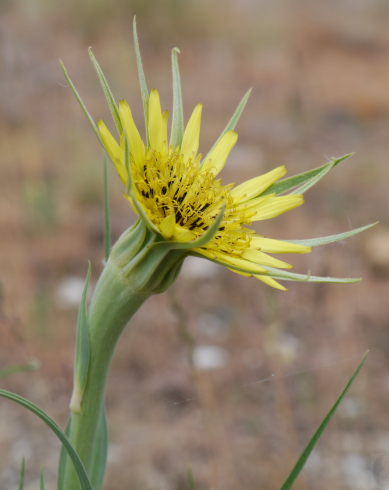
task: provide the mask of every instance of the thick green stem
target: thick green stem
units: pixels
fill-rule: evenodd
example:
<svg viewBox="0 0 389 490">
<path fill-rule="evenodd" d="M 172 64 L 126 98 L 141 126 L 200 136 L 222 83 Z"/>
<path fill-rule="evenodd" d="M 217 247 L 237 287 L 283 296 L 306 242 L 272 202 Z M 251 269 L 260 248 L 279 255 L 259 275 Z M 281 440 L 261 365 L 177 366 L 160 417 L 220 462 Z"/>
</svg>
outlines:
<svg viewBox="0 0 389 490">
<path fill-rule="evenodd" d="M 151 293 L 135 293 L 131 291 L 127 279 L 123 277 L 122 272 L 113 262 L 109 261 L 102 274 L 96 288 L 89 311 L 88 326 L 89 324 L 90 359 L 88 371 L 88 378 L 82 401 L 81 412 L 71 414 L 70 439 L 89 474 L 91 468 L 93 452 L 100 416 L 104 407 L 104 396 L 107 377 L 114 349 L 119 337 L 129 320 Z M 75 490 L 79 488 L 78 480 L 72 464 L 67 464 L 64 485 L 64 490 Z"/>
<path fill-rule="evenodd" d="M 178 275 L 186 251 L 172 250 L 168 242 L 156 244 L 157 236 L 148 230 L 140 219 L 134 226 L 122 235 L 111 251 L 110 257 L 96 287 L 90 307 L 87 321 L 89 358 L 85 389 L 77 404 L 72 405 L 73 412 L 71 416 L 68 434 L 73 445 L 92 480 L 96 477 L 95 490 L 100 487 L 105 463 L 105 455 L 98 452 L 98 443 L 104 418 L 104 399 L 105 387 L 112 357 L 116 344 L 124 328 L 130 319 L 149 296 L 165 291 Z M 65 460 L 60 463 L 59 482 L 59 490 L 78 490 L 80 486 L 73 465 Z M 75 387 L 79 380 L 75 373 Z"/>
</svg>

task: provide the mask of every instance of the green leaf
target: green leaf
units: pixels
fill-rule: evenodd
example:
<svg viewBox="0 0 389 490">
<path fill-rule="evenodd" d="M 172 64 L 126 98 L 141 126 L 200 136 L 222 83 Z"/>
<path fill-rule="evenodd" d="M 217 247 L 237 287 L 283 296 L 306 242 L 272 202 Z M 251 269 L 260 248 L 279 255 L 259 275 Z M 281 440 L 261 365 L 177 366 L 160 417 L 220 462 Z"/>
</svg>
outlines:
<svg viewBox="0 0 389 490">
<path fill-rule="evenodd" d="M 322 178 L 325 174 L 324 170 L 333 168 L 354 154 L 351 153 L 338 158 L 334 158 L 331 162 L 316 168 L 279 181 L 273 184 L 262 193 L 261 196 L 264 196 L 272 193 L 276 193 L 278 195 L 303 184 L 310 181 L 320 174 Z M 313 183 L 316 183 L 319 179 Z"/>
<path fill-rule="evenodd" d="M 357 376 L 366 359 L 368 352 L 368 350 L 364 355 L 356 370 L 347 384 L 344 390 L 323 421 L 302 453 L 299 459 L 280 490 L 290 490 L 293 484 L 303 468 L 307 460 L 334 414 L 343 399 Z"/>
<path fill-rule="evenodd" d="M 195 485 L 192 470 L 192 469 L 189 465 L 188 470 L 188 476 L 189 486 L 189 490 L 195 490 Z"/>
<path fill-rule="evenodd" d="M 173 84 L 173 112 L 171 134 L 170 143 L 175 149 L 179 144 L 181 147 L 184 132 L 183 109 L 181 86 L 180 76 L 177 57 L 177 53 L 181 51 L 177 48 L 173 48 L 172 53 L 172 62 Z"/>
<path fill-rule="evenodd" d="M 329 277 L 311 276 L 310 273 L 306 275 L 294 273 L 287 271 L 281 270 L 260 264 L 259 264 L 262 268 L 267 270 L 270 274 L 265 274 L 273 278 L 278 279 L 293 281 L 302 282 L 307 282 L 330 283 L 353 283 L 361 281 L 361 278 L 335 278 Z"/>
<path fill-rule="evenodd" d="M 308 181 L 307 182 L 296 189 L 295 189 L 289 194 L 297 194 L 301 195 L 303 194 L 320 180 L 334 167 L 336 160 L 334 160 L 328 164 L 329 165 L 313 178 Z"/>
<path fill-rule="evenodd" d="M 203 160 L 201 166 L 206 162 L 210 153 L 215 147 L 224 135 L 229 131 L 235 129 L 237 123 L 244 109 L 248 99 L 252 90 L 253 89 L 249 89 L 240 102 L 236 110 L 227 125 L 222 132 L 219 137 L 214 144 L 211 149 Z"/>
<path fill-rule="evenodd" d="M 146 134 L 147 144 L 149 147 L 149 139 L 148 126 L 149 116 L 148 112 L 149 102 L 149 94 L 146 83 L 142 62 L 140 53 L 138 37 L 137 34 L 136 18 L 134 15 L 133 25 L 133 29 L 134 43 L 138 70 L 140 85 L 141 92 L 143 103 L 145 121 L 146 129 Z"/>
<path fill-rule="evenodd" d="M 64 446 L 68 454 L 74 465 L 82 490 L 93 490 L 87 474 L 83 465 L 71 443 L 68 437 L 50 417 L 41 409 L 29 401 L 15 394 L 4 390 L 0 390 L 0 396 L 6 398 L 15 402 L 26 408 L 35 414 L 49 426 L 59 439 Z"/>
<path fill-rule="evenodd" d="M 25 372 L 29 372 L 37 370 L 40 366 L 40 362 L 36 359 L 31 359 L 31 361 L 27 364 L 7 367 L 0 370 L 0 379 L 13 374 L 18 373 Z"/>
<path fill-rule="evenodd" d="M 93 54 L 91 46 L 88 49 L 89 55 L 93 64 L 101 84 L 105 94 L 109 107 L 117 129 L 120 136 L 123 132 L 123 129 L 119 113 L 119 111 L 107 81 L 98 63 Z"/>
<path fill-rule="evenodd" d="M 59 463 L 58 471 L 57 486 L 58 490 L 63 490 L 64 488 L 64 480 L 66 471 L 66 467 L 68 460 L 68 454 L 66 450 L 64 445 L 61 446 L 61 447 Z M 71 418 L 69 418 L 68 424 L 67 424 L 65 432 L 66 436 L 70 437 Z"/>
<path fill-rule="evenodd" d="M 65 68 L 61 60 L 60 59 L 60 64 L 65 77 L 73 92 L 78 102 L 81 107 L 91 126 L 103 147 L 104 148 L 104 144 L 100 135 L 100 133 L 97 127 L 83 102 L 74 85 L 69 77 Z"/>
<path fill-rule="evenodd" d="M 19 490 L 23 490 L 24 486 L 25 472 L 25 458 L 23 457 L 22 459 L 20 475 L 19 482 Z"/>
<path fill-rule="evenodd" d="M 108 185 L 107 164 L 107 160 L 106 153 L 104 153 L 104 244 L 105 260 L 107 263 L 109 258 L 111 247 L 110 224 L 109 202 Z"/>
<path fill-rule="evenodd" d="M 335 235 L 310 239 L 298 240 L 281 240 L 286 242 L 291 243 L 313 247 L 335 242 L 351 237 L 359 233 L 376 225 L 378 222 L 371 224 L 350 231 Z"/>
<path fill-rule="evenodd" d="M 87 306 L 86 307 L 87 294 L 91 272 L 91 265 L 89 261 L 88 272 L 80 304 L 78 318 L 76 342 L 76 349 L 74 375 L 74 386 L 70 406 L 72 412 L 77 413 L 81 410 L 81 403 L 86 384 L 90 357 Z"/>
<path fill-rule="evenodd" d="M 106 417 L 105 413 L 105 409 L 103 408 L 98 427 L 95 441 L 94 450 L 92 457 L 92 461 L 90 471 L 90 479 L 94 490 L 100 490 L 103 481 L 107 459 L 108 440 L 107 429 Z"/>
<path fill-rule="evenodd" d="M 40 479 L 40 490 L 45 490 L 44 481 L 44 474 L 43 467 L 41 468 Z"/>
</svg>

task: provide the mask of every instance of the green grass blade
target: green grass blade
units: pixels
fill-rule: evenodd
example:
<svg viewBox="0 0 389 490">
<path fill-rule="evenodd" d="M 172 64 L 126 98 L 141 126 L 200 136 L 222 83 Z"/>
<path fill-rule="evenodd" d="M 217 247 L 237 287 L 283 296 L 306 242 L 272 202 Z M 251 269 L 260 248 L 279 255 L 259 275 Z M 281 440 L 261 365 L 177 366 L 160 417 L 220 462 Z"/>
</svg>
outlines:
<svg viewBox="0 0 389 490">
<path fill-rule="evenodd" d="M 108 439 L 106 417 L 105 413 L 105 409 L 103 409 L 100 419 L 95 442 L 90 472 L 90 480 L 94 490 L 100 490 L 104 477 L 107 459 Z"/>
<path fill-rule="evenodd" d="M 89 261 L 87 276 L 80 304 L 78 318 L 76 342 L 75 367 L 74 370 L 74 385 L 73 392 L 70 404 L 70 408 L 74 413 L 78 413 L 81 409 L 81 403 L 87 380 L 90 355 L 89 343 L 88 320 L 86 301 L 91 272 L 91 265 Z"/>
<path fill-rule="evenodd" d="M 301 186 L 291 192 L 293 194 L 298 194 L 302 195 L 303 194 L 320 180 L 334 167 L 336 160 L 334 160 L 328 164 L 329 165 L 313 178 Z"/>
<path fill-rule="evenodd" d="M 321 237 L 312 239 L 294 240 L 282 240 L 289 243 L 299 244 L 313 247 L 335 242 L 351 237 L 355 235 L 376 225 L 378 222 L 371 224 L 343 233 L 325 237 Z"/>
<path fill-rule="evenodd" d="M 39 417 L 56 435 L 64 446 L 75 467 L 82 490 L 93 490 L 87 474 L 83 465 L 69 439 L 66 435 L 54 421 L 42 410 L 31 402 L 13 393 L 4 390 L 0 390 L 0 396 L 13 401 L 26 408 Z"/>
<path fill-rule="evenodd" d="M 92 51 L 92 47 L 88 47 L 88 52 L 97 74 L 105 94 L 112 116 L 119 134 L 120 136 L 123 132 L 123 129 L 120 117 L 118 108 L 111 91 L 107 81 Z"/>
<path fill-rule="evenodd" d="M 338 158 L 334 158 L 331 162 L 316 168 L 279 181 L 273 184 L 260 195 L 264 196 L 272 193 L 281 194 L 289 190 L 299 186 L 313 179 L 320 174 L 324 175 L 327 172 L 323 173 L 328 167 L 333 168 L 354 154 L 351 153 Z"/>
<path fill-rule="evenodd" d="M 43 467 L 41 468 L 40 479 L 40 490 L 45 490 L 44 481 L 44 474 Z"/>
<path fill-rule="evenodd" d="M 195 490 L 195 485 L 192 470 L 192 469 L 189 465 L 188 470 L 188 474 L 189 490 Z"/>
<path fill-rule="evenodd" d="M 29 372 L 37 370 L 40 366 L 40 362 L 36 359 L 32 359 L 29 363 L 21 365 L 7 367 L 0 370 L 0 379 L 13 374 L 24 372 Z"/>
<path fill-rule="evenodd" d="M 24 486 L 25 470 L 25 458 L 23 457 L 22 459 L 20 475 L 19 482 L 19 490 L 23 490 Z"/>
<path fill-rule="evenodd" d="M 173 111 L 171 133 L 170 143 L 175 149 L 177 145 L 181 146 L 184 132 L 183 108 L 182 97 L 181 84 L 177 56 L 180 52 L 178 48 L 173 48 L 172 53 L 172 62 L 173 84 Z"/>
<path fill-rule="evenodd" d="M 307 460 L 334 414 L 343 399 L 347 393 L 358 374 L 367 357 L 368 350 L 364 355 L 356 370 L 350 379 L 342 393 L 327 415 L 302 453 L 294 468 L 287 478 L 280 490 L 290 490 L 293 484 L 303 468 Z"/>
<path fill-rule="evenodd" d="M 61 60 L 60 59 L 60 64 L 66 80 L 70 87 L 78 102 L 89 122 L 91 126 L 103 147 L 104 149 L 104 145 L 99 132 L 98 127 L 97 127 L 83 102 L 75 87 L 67 73 L 66 69 Z"/>
<path fill-rule="evenodd" d="M 146 83 L 142 62 L 140 53 L 138 37 L 137 34 L 136 17 L 134 17 L 133 24 L 133 29 L 134 43 L 138 70 L 140 85 L 141 92 L 143 103 L 145 121 L 146 129 L 146 134 L 147 144 L 149 147 L 149 139 L 148 126 L 149 116 L 148 112 L 149 100 L 149 94 Z"/>
<path fill-rule="evenodd" d="M 59 490 L 63 490 L 64 486 L 64 481 L 66 470 L 66 468 L 69 457 L 64 445 L 62 445 L 61 448 L 59 462 L 58 470 L 57 485 L 57 489 Z M 71 423 L 71 419 L 70 417 L 65 431 L 66 436 L 68 436 L 69 438 L 70 432 Z"/>
<path fill-rule="evenodd" d="M 105 260 L 107 263 L 109 258 L 111 247 L 111 241 L 110 224 L 109 201 L 108 185 L 107 164 L 107 160 L 106 153 L 104 153 L 104 244 Z"/>
<path fill-rule="evenodd" d="M 235 129 L 237 123 L 244 109 L 251 92 L 252 89 L 249 89 L 240 102 L 236 110 L 227 125 L 222 132 L 219 137 L 214 144 L 211 149 L 203 160 L 202 164 L 207 161 L 208 156 L 210 153 L 225 134 L 229 131 Z"/>
</svg>

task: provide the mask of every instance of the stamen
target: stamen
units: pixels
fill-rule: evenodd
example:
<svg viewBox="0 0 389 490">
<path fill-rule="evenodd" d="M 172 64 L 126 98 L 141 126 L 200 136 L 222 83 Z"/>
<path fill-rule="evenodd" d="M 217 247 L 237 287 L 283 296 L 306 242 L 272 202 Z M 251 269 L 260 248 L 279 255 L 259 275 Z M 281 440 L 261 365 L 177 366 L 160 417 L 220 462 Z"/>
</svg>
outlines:
<svg viewBox="0 0 389 490">
<path fill-rule="evenodd" d="M 132 164 L 134 185 L 138 193 L 138 198 L 143 204 L 149 217 L 156 226 L 160 225 L 165 217 L 175 213 L 175 223 L 191 231 L 199 238 L 210 226 L 222 208 L 223 203 L 226 203 L 224 218 L 215 237 L 203 248 L 207 250 L 220 250 L 237 257 L 248 247 L 251 239 L 247 230 L 241 226 L 251 224 L 246 215 L 234 207 L 234 201 L 230 193 L 233 185 L 223 186 L 220 179 L 216 180 L 211 172 L 200 172 L 200 155 L 195 158 L 190 157 L 186 161 L 178 149 L 170 147 L 161 153 L 148 148 L 143 171 L 136 171 L 136 164 Z"/>
</svg>

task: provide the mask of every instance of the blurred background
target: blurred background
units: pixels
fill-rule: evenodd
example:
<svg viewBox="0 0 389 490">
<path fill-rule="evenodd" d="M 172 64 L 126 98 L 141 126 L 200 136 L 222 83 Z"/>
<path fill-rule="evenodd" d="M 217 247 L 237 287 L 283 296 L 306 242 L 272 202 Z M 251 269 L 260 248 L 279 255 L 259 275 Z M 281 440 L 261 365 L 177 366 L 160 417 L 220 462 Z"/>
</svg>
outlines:
<svg viewBox="0 0 389 490">
<path fill-rule="evenodd" d="M 139 127 L 143 128 L 143 115 L 132 40 L 132 20 L 135 13 L 148 87 L 159 89 L 163 109 L 172 109 L 170 50 L 179 46 L 185 122 L 198 101 L 204 104 L 200 151 L 207 153 L 247 89 L 254 89 L 237 129 L 240 138 L 222 173 L 223 182 L 242 182 L 285 163 L 290 175 L 324 164 L 332 157 L 355 151 L 355 155 L 334 170 L 306 194 L 306 205 L 275 219 L 258 223 L 256 230 L 269 238 L 293 239 L 332 235 L 380 220 L 376 227 L 352 239 L 323 247 L 306 256 L 289 257 L 297 272 L 344 277 L 364 277 L 361 283 L 346 285 L 288 283 L 291 292 L 283 293 L 204 261 L 188 260 L 171 292 L 154 297 L 137 313 L 117 348 L 108 385 L 109 460 L 104 489 L 187 490 L 187 464 L 192 466 L 197 489 L 278 489 L 305 445 L 339 394 L 367 348 L 371 353 L 354 386 L 320 441 L 295 486 L 296 490 L 389 488 L 385 466 L 389 453 L 389 332 L 388 328 L 389 222 L 387 210 L 389 202 L 389 4 L 387 0 L 282 0 L 116 0 L 67 0 L 1 0 L 0 15 L 0 368 L 38 358 L 42 368 L 35 373 L 17 374 L 1 380 L 1 387 L 19 393 L 43 408 L 64 428 L 68 417 L 78 305 L 89 259 L 92 264 L 91 292 L 103 267 L 103 155 L 100 145 L 64 79 L 57 60 L 61 58 L 95 121 L 101 118 L 113 129 L 110 113 L 86 49 L 91 45 L 118 101 L 124 97 L 130 104 Z M 44 465 L 47 488 L 55 488 L 59 443 L 39 419 L 6 399 L 0 402 L 0 489 L 16 489 L 21 458 L 26 457 L 26 490 L 37 489 L 40 467 Z M 135 220 L 122 194 L 122 185 L 112 167 L 108 167 L 113 241 Z"/>
</svg>

